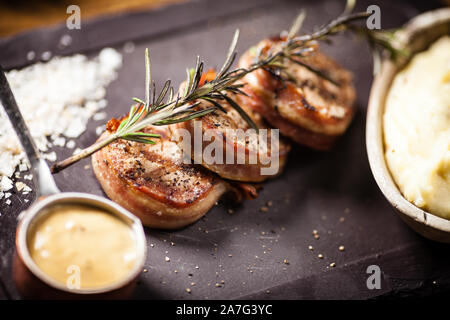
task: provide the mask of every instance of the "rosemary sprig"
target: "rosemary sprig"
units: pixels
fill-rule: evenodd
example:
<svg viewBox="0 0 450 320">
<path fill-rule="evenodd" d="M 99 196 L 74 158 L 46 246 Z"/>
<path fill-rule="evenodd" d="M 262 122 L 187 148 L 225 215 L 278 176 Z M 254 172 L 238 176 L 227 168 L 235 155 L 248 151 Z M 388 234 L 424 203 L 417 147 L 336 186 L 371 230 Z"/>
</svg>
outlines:
<svg viewBox="0 0 450 320">
<path fill-rule="evenodd" d="M 232 65 L 236 57 L 235 49 L 240 31 L 236 30 L 227 57 L 220 71 L 214 80 L 199 86 L 204 67 L 204 63 L 197 57 L 196 68 L 187 70 L 187 78 L 185 90 L 183 96 L 178 95 L 174 99 L 174 91 L 170 80 L 166 81 L 161 91 L 156 95 L 156 83 L 151 81 L 150 62 L 148 49 L 145 50 L 146 84 L 145 101 L 135 97 L 131 99 L 137 104 L 132 105 L 127 118 L 123 119 L 115 132 L 75 155 L 53 165 L 50 170 L 55 173 L 92 154 L 105 146 L 118 139 L 123 139 L 141 143 L 154 144 L 154 140 L 161 137 L 157 134 L 141 132 L 143 129 L 151 125 L 167 125 L 192 120 L 203 116 L 217 110 L 226 111 L 216 100 L 224 100 L 237 110 L 242 117 L 254 128 L 258 129 L 252 120 L 234 100 L 228 96 L 226 92 L 240 93 L 239 86 L 232 84 L 236 80 L 228 77 Z M 201 100 L 210 102 L 212 106 L 202 110 L 195 109 Z"/>
<path fill-rule="evenodd" d="M 145 128 L 152 125 L 168 125 L 195 119 L 215 111 L 226 112 L 220 103 L 225 102 L 235 109 L 252 128 L 258 129 L 252 120 L 238 104 L 228 94 L 244 94 L 240 89 L 242 85 L 235 83 L 246 75 L 258 69 L 263 69 L 282 80 L 295 81 L 285 68 L 286 61 L 291 61 L 297 63 L 333 83 L 339 85 L 332 78 L 322 72 L 302 62 L 301 59 L 316 49 L 317 41 L 326 40 L 331 36 L 347 30 L 366 36 L 372 46 L 380 46 L 395 54 L 399 53 L 387 38 L 375 33 L 352 24 L 353 22 L 367 18 L 369 13 L 364 12 L 352 14 L 350 13 L 355 1 L 348 1 L 345 11 L 336 19 L 323 26 L 314 32 L 297 36 L 305 17 L 305 12 L 301 13 L 294 23 L 285 40 L 277 51 L 258 55 L 258 60 L 247 68 L 231 69 L 237 55 L 235 50 L 239 35 L 239 29 L 235 33 L 223 65 L 213 80 L 200 85 L 200 82 L 204 67 L 204 63 L 197 57 L 195 69 L 187 69 L 187 78 L 184 93 L 175 97 L 173 88 L 170 80 L 166 81 L 161 91 L 156 95 L 156 83 L 151 81 L 150 62 L 148 50 L 145 51 L 145 66 L 146 72 L 145 101 L 138 98 L 132 98 L 137 103 L 131 107 L 127 118 L 122 121 L 116 131 L 82 151 L 78 154 L 53 165 L 51 171 L 55 173 L 88 156 L 114 141 L 118 139 L 124 139 L 141 143 L 153 144 L 161 136 L 157 134 L 141 132 Z M 202 101 L 210 102 L 211 106 L 201 110 L 194 108 Z"/>
</svg>

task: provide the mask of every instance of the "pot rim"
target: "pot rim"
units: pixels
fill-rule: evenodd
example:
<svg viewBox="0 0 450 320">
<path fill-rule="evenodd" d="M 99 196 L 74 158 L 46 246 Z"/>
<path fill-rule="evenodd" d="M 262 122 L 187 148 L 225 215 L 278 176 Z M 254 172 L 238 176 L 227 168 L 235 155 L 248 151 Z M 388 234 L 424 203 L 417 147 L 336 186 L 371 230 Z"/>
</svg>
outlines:
<svg viewBox="0 0 450 320">
<path fill-rule="evenodd" d="M 147 247 L 145 235 L 142 224 L 138 218 L 120 206 L 105 198 L 98 196 L 85 193 L 73 192 L 65 192 L 51 195 L 39 200 L 28 209 L 20 214 L 19 218 L 20 220 L 16 236 L 16 247 L 19 258 L 30 271 L 40 280 L 51 287 L 59 290 L 75 294 L 99 294 L 113 291 L 124 287 L 135 279 L 140 273 L 145 263 Z M 29 252 L 27 241 L 28 233 L 31 226 L 48 213 L 45 209 L 57 204 L 71 204 L 69 203 L 94 206 L 118 217 L 129 226 L 135 235 L 136 245 L 138 256 L 134 266 L 127 276 L 111 284 L 105 286 L 90 288 L 70 289 L 64 284 L 54 279 L 43 271 L 34 261 Z"/>
</svg>

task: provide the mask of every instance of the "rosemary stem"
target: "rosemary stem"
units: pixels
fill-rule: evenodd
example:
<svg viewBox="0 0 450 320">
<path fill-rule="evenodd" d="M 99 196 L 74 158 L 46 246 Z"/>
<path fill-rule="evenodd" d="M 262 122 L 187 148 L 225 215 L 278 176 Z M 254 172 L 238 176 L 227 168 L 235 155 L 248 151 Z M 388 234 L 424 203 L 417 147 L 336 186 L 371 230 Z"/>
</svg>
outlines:
<svg viewBox="0 0 450 320">
<path fill-rule="evenodd" d="M 126 131 L 119 134 L 117 132 L 103 139 L 84 149 L 79 153 L 59 162 L 56 163 L 51 166 L 51 171 L 53 174 L 61 171 L 73 164 L 91 155 L 117 139 L 121 138 L 121 136 L 129 132 L 136 132 L 154 123 L 167 117 L 171 114 L 172 110 L 162 110 L 150 116 L 143 121 L 130 127 Z M 187 104 L 177 108 L 177 111 L 182 111 L 187 109 L 191 106 Z"/>
<path fill-rule="evenodd" d="M 56 163 L 51 166 L 51 172 L 54 174 L 59 172 L 73 164 L 91 155 L 105 146 L 109 144 L 118 138 L 116 134 L 112 134 L 106 138 L 101 140 L 86 148 L 77 154 L 70 157 L 62 161 Z"/>
</svg>

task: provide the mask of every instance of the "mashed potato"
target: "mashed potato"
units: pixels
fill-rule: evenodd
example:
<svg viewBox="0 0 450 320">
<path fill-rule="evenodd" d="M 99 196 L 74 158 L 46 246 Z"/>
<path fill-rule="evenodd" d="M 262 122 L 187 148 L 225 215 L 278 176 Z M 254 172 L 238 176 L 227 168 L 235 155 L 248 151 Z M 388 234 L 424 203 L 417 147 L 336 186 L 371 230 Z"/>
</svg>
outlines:
<svg viewBox="0 0 450 320">
<path fill-rule="evenodd" d="M 388 167 L 396 183 L 406 199 L 417 206 L 446 219 L 450 219 L 450 36 L 444 36 L 437 41 L 427 50 L 416 55 L 405 69 L 398 73 L 394 80 L 386 102 L 386 107 L 384 117 L 384 130 L 385 152 Z"/>
</svg>

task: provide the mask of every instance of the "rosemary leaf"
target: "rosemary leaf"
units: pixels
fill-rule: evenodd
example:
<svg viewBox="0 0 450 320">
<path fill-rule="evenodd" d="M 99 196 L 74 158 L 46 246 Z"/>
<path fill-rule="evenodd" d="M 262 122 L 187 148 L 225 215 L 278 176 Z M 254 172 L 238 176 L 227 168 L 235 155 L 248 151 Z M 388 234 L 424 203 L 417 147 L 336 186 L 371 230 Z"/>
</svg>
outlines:
<svg viewBox="0 0 450 320">
<path fill-rule="evenodd" d="M 149 108 L 150 100 L 150 90 L 149 92 L 150 87 L 151 77 L 151 73 L 150 69 L 151 67 L 148 48 L 146 48 L 145 53 L 145 76 L 146 74 L 145 81 L 145 108 L 147 109 Z"/>
<path fill-rule="evenodd" d="M 240 115 L 252 128 L 256 130 L 256 132 L 259 132 L 259 128 L 241 107 L 232 99 L 226 95 L 224 93 L 223 97 Z"/>
<path fill-rule="evenodd" d="M 236 53 L 235 50 L 239 36 L 239 29 L 237 29 L 234 34 L 231 44 L 228 51 L 227 57 L 222 67 L 219 72 L 216 76 L 216 79 L 220 79 L 229 69 L 233 63 L 236 57 Z"/>
<path fill-rule="evenodd" d="M 158 134 L 153 133 L 139 132 L 131 132 L 133 133 L 128 133 L 123 136 L 129 137 L 133 137 L 135 136 L 142 137 L 147 137 L 158 138 L 162 137 Z"/>
<path fill-rule="evenodd" d="M 184 95 L 184 97 L 187 97 L 191 89 L 193 78 L 193 74 L 195 71 L 195 70 L 191 68 L 187 68 L 186 70 L 187 76 L 187 80 Z"/>
<path fill-rule="evenodd" d="M 171 81 L 169 80 L 167 80 L 162 90 L 159 95 L 157 101 L 156 99 L 155 105 L 160 105 L 163 100 L 167 94 L 167 93 L 169 90 L 171 83 Z"/>
<path fill-rule="evenodd" d="M 142 100 L 138 98 L 134 97 L 133 96 L 132 100 L 140 104 L 145 105 L 147 105 L 145 104 L 147 103 Z"/>
<path fill-rule="evenodd" d="M 156 95 L 156 85 L 154 81 L 152 83 L 152 105 L 153 107 L 157 105 L 155 103 Z"/>
<path fill-rule="evenodd" d="M 191 113 L 187 116 L 179 118 L 162 120 L 154 123 L 154 125 L 160 126 L 161 125 L 168 125 L 183 122 L 192 120 L 203 116 L 212 112 L 216 111 L 216 107 L 212 107 L 203 110 L 197 111 Z"/>
<path fill-rule="evenodd" d="M 172 102 L 173 101 L 174 91 L 173 87 L 170 87 L 169 89 L 169 93 L 167 101 L 166 99 L 166 104 L 168 104 Z"/>
<path fill-rule="evenodd" d="M 300 14 L 298 15 L 291 28 L 288 34 L 288 39 L 294 38 L 297 33 L 298 33 L 302 26 L 305 18 L 306 18 L 306 12 L 305 10 L 301 10 Z"/>
<path fill-rule="evenodd" d="M 329 76 L 320 70 L 313 67 L 297 59 L 293 59 L 292 57 L 288 57 L 289 60 L 305 68 L 314 73 L 327 80 L 333 84 L 339 87 L 340 87 L 340 84 Z"/>
<path fill-rule="evenodd" d="M 137 142 L 141 143 L 150 144 L 156 144 L 156 142 L 152 140 L 148 139 L 141 138 L 135 137 L 130 137 L 124 136 L 126 137 L 120 137 L 125 140 Z"/>
<path fill-rule="evenodd" d="M 196 68 L 195 68 L 193 80 L 191 89 L 189 93 L 190 95 L 193 94 L 196 89 L 199 88 L 199 83 L 202 75 L 203 69 L 203 62 L 200 61 L 200 57 L 198 55 L 197 57 Z"/>
<path fill-rule="evenodd" d="M 224 113 L 227 113 L 226 109 L 224 109 L 222 105 L 216 101 L 216 99 L 211 98 L 207 97 L 203 97 L 205 98 L 201 98 L 204 100 L 211 103 L 212 104 L 218 109 Z"/>
<path fill-rule="evenodd" d="M 343 13 L 342 14 L 342 15 L 346 15 L 350 13 L 354 8 L 356 4 L 356 0 L 347 0 L 346 3 L 345 9 Z"/>
<path fill-rule="evenodd" d="M 126 124 L 127 122 L 127 120 L 122 120 L 120 124 L 116 131 L 117 132 L 121 132 Z"/>
</svg>

